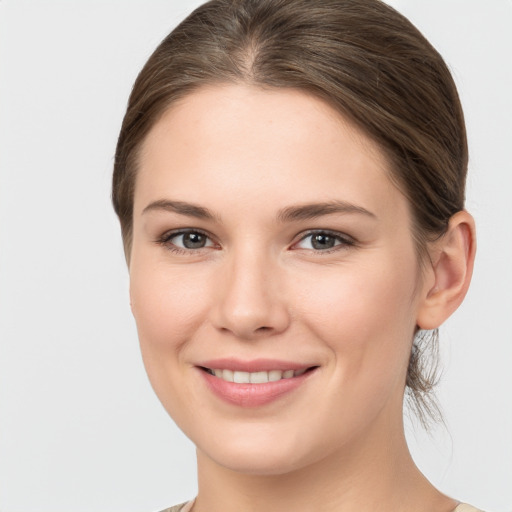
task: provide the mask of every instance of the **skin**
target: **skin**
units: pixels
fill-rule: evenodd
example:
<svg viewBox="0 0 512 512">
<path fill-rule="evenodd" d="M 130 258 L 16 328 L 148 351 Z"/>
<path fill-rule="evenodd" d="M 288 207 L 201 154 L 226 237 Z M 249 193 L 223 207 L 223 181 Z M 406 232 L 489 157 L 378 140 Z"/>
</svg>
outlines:
<svg viewBox="0 0 512 512">
<path fill-rule="evenodd" d="M 170 108 L 151 130 L 142 148 L 134 202 L 133 244 L 130 256 L 131 303 L 138 329 L 143 358 L 152 386 L 169 414 L 198 448 L 199 493 L 193 511 L 318 510 L 318 496 L 323 496 L 322 511 L 452 511 L 457 504 L 434 489 L 414 465 L 406 445 L 402 421 L 402 406 L 407 366 L 415 329 L 437 326 L 460 304 L 469 283 L 474 253 L 474 228 L 470 215 L 463 211 L 453 218 L 447 236 L 430 248 L 432 265 L 421 271 L 411 233 L 411 216 L 407 200 L 389 179 L 389 165 L 377 145 L 322 101 L 296 90 L 265 90 L 240 84 L 201 88 Z M 197 363 L 222 357 L 284 359 L 318 367 L 298 389 L 262 407 L 245 408 L 223 402 L 208 389 Z M 209 235 L 203 248 L 185 248 L 182 231 L 188 228 Z M 311 230 L 328 231 L 335 245 L 327 251 L 312 246 Z M 314 215 L 283 215 L 309 204 L 324 204 Z M 183 208 L 183 202 L 203 209 Z"/>
</svg>

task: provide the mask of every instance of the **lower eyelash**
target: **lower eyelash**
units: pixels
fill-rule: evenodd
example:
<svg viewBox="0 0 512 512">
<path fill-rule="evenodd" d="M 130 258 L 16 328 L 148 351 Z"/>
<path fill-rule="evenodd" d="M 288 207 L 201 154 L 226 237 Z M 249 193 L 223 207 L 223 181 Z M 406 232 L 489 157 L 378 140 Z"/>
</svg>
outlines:
<svg viewBox="0 0 512 512">
<path fill-rule="evenodd" d="M 329 249 L 316 250 L 312 250 L 313 252 L 321 254 L 328 254 L 335 251 L 343 250 L 344 248 L 356 246 L 356 241 L 352 238 L 347 237 L 349 236 L 344 236 L 339 233 L 330 231 L 322 230 L 315 230 L 307 233 L 301 238 L 300 238 L 299 242 L 309 237 L 316 235 L 325 235 L 331 237 L 342 243 Z"/>
<path fill-rule="evenodd" d="M 170 243 L 170 240 L 178 236 L 193 232 L 198 233 L 210 239 L 211 241 L 211 237 L 203 231 L 198 229 L 192 229 L 188 230 L 182 230 L 167 232 L 162 235 L 155 240 L 155 243 L 164 247 L 168 250 L 176 254 L 185 255 L 190 255 L 203 248 L 193 249 L 185 249 Z M 326 255 L 336 251 L 343 250 L 344 248 L 356 246 L 357 242 L 353 239 L 346 236 L 342 236 L 340 233 L 322 230 L 315 230 L 304 235 L 299 241 L 300 242 L 308 237 L 320 234 L 332 237 L 341 243 L 329 249 L 313 250 L 312 251 L 319 254 Z"/>
<path fill-rule="evenodd" d="M 170 243 L 170 240 L 176 237 L 190 233 L 198 233 L 210 239 L 212 238 L 209 235 L 203 231 L 198 229 L 189 229 L 185 230 L 182 230 L 167 232 L 162 235 L 155 240 L 155 243 L 162 246 L 168 250 L 176 254 L 180 254 L 189 255 L 203 248 L 194 249 L 186 249 L 182 248 Z"/>
</svg>

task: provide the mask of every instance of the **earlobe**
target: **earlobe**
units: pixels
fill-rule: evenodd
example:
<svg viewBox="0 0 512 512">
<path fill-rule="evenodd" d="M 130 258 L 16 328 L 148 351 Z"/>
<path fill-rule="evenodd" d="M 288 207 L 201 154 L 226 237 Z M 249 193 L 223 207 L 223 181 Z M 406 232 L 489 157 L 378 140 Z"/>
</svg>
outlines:
<svg viewBox="0 0 512 512">
<path fill-rule="evenodd" d="M 419 328 L 428 330 L 437 328 L 457 309 L 462 302 L 467 292 L 471 279 L 476 249 L 475 226 L 473 217 L 466 211 L 460 211 L 451 217 L 447 231 L 440 240 L 435 243 L 435 247 L 433 251 L 432 267 L 429 271 L 433 273 L 434 283 L 425 290 L 418 312 L 417 323 Z"/>
</svg>

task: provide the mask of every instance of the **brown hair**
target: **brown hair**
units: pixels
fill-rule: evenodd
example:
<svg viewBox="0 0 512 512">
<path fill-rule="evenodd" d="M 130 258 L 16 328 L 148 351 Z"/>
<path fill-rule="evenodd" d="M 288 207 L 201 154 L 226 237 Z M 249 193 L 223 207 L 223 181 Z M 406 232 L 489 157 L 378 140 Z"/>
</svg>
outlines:
<svg viewBox="0 0 512 512">
<path fill-rule="evenodd" d="M 463 113 L 453 79 L 441 56 L 406 18 L 380 0 L 211 0 L 197 9 L 166 37 L 151 56 L 135 82 L 123 122 L 116 150 L 112 194 L 114 207 L 120 221 L 127 260 L 131 251 L 133 201 L 139 149 L 149 131 L 172 103 L 205 84 L 242 83 L 263 87 L 294 88 L 306 91 L 324 100 L 355 123 L 380 146 L 389 159 L 392 179 L 409 200 L 413 221 L 413 231 L 420 263 L 424 260 L 428 241 L 443 234 L 452 215 L 463 208 L 467 160 L 467 144 Z M 439 411 L 430 393 L 436 381 L 435 372 L 426 370 L 424 350 L 437 350 L 437 345 L 420 333 L 414 343 L 406 382 L 408 394 L 422 421 Z"/>
</svg>

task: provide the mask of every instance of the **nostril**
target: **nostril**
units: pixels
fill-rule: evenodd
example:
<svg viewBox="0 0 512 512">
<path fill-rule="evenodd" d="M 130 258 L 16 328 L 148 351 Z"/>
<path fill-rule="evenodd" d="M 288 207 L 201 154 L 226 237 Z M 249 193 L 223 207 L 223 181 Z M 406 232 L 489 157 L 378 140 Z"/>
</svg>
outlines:
<svg viewBox="0 0 512 512">
<path fill-rule="evenodd" d="M 266 332 L 272 330 L 272 328 L 271 327 L 263 326 L 258 328 L 257 327 L 256 332 Z"/>
</svg>

